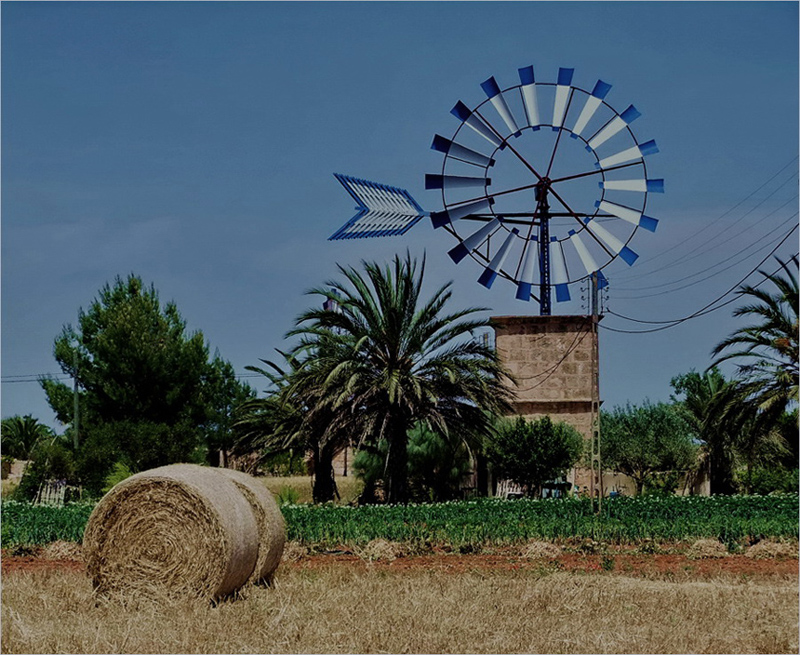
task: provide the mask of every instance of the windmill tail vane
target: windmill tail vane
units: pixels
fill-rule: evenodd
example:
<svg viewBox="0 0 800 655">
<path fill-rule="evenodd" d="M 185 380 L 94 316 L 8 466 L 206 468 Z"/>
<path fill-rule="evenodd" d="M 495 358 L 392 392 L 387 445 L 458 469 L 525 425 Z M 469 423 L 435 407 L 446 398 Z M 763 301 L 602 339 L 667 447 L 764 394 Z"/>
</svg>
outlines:
<svg viewBox="0 0 800 655">
<path fill-rule="evenodd" d="M 328 239 L 331 240 L 367 238 L 400 235 L 404 234 L 422 218 L 428 215 L 407 190 L 337 173 L 336 178 L 357 203 L 355 215 Z"/>
<path fill-rule="evenodd" d="M 559 68 L 556 82 L 537 81 L 533 65 L 518 69 L 519 83 L 503 89 L 494 76 L 479 84 L 486 98 L 471 108 L 459 100 L 450 112 L 460 123 L 450 138 L 435 134 L 430 148 L 444 157 L 441 170 L 425 175 L 425 189 L 440 192 L 443 208 L 427 213 L 405 189 L 339 174 L 334 175 L 357 203 L 355 216 L 331 236 L 330 240 L 403 235 L 427 215 L 434 229 L 442 228 L 459 241 L 447 254 L 457 264 L 469 257 L 484 268 L 477 282 L 490 289 L 499 276 L 515 284 L 517 300 L 538 300 L 541 315 L 550 315 L 551 287 L 557 303 L 570 301 L 569 285 L 592 276 L 602 290 L 609 284 L 602 270 L 618 257 L 630 266 L 640 257 L 629 245 L 637 229 L 654 232 L 659 221 L 645 213 L 649 193 L 664 193 L 664 181 L 648 177 L 645 158 L 659 151 L 654 140 L 639 142 L 630 125 L 642 115 L 632 104 L 619 113 L 605 100 L 613 86 L 599 79 L 589 91 L 573 84 L 574 68 Z"/>
</svg>

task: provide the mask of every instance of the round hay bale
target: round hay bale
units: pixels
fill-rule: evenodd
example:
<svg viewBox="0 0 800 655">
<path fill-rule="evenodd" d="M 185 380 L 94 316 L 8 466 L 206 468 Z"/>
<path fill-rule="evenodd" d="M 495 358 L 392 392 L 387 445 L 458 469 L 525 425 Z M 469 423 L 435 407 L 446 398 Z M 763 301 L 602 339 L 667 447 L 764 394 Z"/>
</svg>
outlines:
<svg viewBox="0 0 800 655">
<path fill-rule="evenodd" d="M 230 469 L 221 468 L 216 470 L 230 479 L 234 482 L 251 505 L 255 517 L 259 535 L 259 546 L 258 555 L 255 567 L 250 579 L 254 583 L 264 582 L 270 583 L 282 557 L 286 536 L 285 520 L 272 494 L 261 481 L 245 473 Z"/>
<path fill-rule="evenodd" d="M 97 593 L 103 595 L 131 592 L 165 591 L 170 594 L 190 594 L 213 599 L 221 598 L 235 591 L 247 581 L 254 569 L 258 553 L 258 529 L 251 506 L 234 483 L 211 469 L 191 464 L 176 464 L 138 473 L 117 484 L 104 496 L 92 512 L 84 532 L 83 549 L 86 565 Z"/>
</svg>

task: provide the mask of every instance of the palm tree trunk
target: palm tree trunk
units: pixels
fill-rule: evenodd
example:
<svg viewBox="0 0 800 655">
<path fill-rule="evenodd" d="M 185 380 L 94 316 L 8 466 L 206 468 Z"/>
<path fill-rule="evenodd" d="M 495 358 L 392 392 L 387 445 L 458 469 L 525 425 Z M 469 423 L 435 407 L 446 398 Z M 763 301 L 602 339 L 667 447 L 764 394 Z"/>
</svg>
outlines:
<svg viewBox="0 0 800 655">
<path fill-rule="evenodd" d="M 318 503 L 332 502 L 338 496 L 338 492 L 335 481 L 333 466 L 333 449 L 327 446 L 315 447 L 312 452 L 314 471 L 314 480 L 312 492 L 313 502 Z"/>
<path fill-rule="evenodd" d="M 386 463 L 386 502 L 391 503 L 407 503 L 409 498 L 407 467 L 408 463 L 407 440 L 407 430 L 395 428 L 389 440 L 389 448 Z"/>
</svg>

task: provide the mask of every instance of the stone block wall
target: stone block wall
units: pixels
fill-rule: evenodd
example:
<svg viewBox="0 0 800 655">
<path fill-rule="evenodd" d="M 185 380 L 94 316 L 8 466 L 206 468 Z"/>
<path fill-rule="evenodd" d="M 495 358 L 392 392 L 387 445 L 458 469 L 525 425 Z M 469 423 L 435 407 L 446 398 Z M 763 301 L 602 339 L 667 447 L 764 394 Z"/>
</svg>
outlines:
<svg viewBox="0 0 800 655">
<path fill-rule="evenodd" d="M 591 316 L 498 316 L 491 319 L 495 332 L 495 347 L 502 361 L 516 379 L 514 413 L 532 420 L 548 415 L 554 421 L 563 421 L 573 426 L 589 441 L 592 434 L 592 403 L 595 380 L 594 376 L 593 333 Z M 581 490 L 589 487 L 591 471 L 577 467 L 567 478 Z"/>
</svg>

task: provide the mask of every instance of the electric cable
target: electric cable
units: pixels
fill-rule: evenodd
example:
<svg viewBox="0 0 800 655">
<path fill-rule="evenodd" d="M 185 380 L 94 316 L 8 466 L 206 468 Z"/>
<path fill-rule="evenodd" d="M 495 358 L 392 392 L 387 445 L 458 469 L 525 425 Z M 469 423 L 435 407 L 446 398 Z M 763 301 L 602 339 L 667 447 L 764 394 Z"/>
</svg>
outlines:
<svg viewBox="0 0 800 655">
<path fill-rule="evenodd" d="M 682 286 L 655 293 L 648 293 L 640 295 L 622 295 L 618 298 L 627 299 L 633 299 L 648 298 L 675 292 L 679 291 L 704 282 L 728 270 L 749 259 L 765 249 L 770 247 L 774 241 L 774 234 L 768 233 L 749 245 L 752 247 L 764 239 L 769 237 L 773 237 L 773 241 L 749 253 L 744 257 L 736 260 L 715 272 L 700 279 Z M 710 267 L 673 281 L 657 285 L 635 289 L 621 289 L 624 291 L 642 291 L 648 289 L 654 289 L 675 284 L 692 278 L 696 276 L 707 272 L 718 266 L 724 262 L 720 262 Z M 786 220 L 776 227 L 782 228 L 792 221 L 799 215 L 797 211 Z M 730 256 L 727 261 L 734 257 L 747 251 L 747 249 L 743 249 Z M 620 288 L 615 287 L 614 292 L 619 291 Z"/>
<path fill-rule="evenodd" d="M 796 156 L 757 188 L 737 203 L 725 211 L 719 216 L 703 226 L 703 227 L 690 237 L 695 238 L 717 223 L 743 204 L 771 182 L 799 159 Z M 648 259 L 648 264 L 671 252 L 677 248 L 682 246 L 684 243 L 678 243 L 656 254 Z M 796 177 L 797 173 L 793 173 L 792 177 L 788 180 L 782 183 L 779 188 L 785 185 L 787 182 Z M 641 275 L 648 275 L 664 269 L 665 267 L 660 268 Z M 777 189 L 768 195 L 767 199 L 776 193 Z M 672 265 L 671 262 L 667 267 Z M 764 202 L 762 201 L 758 206 Z"/>
<path fill-rule="evenodd" d="M 714 300 L 707 304 L 699 310 L 687 316 L 677 319 L 667 321 L 651 322 L 663 324 L 659 327 L 645 330 L 627 330 L 609 327 L 610 326 L 600 325 L 603 329 L 615 332 L 636 334 L 637 333 L 649 333 L 671 328 L 689 320 L 705 315 L 723 307 L 734 299 L 716 307 L 713 307 L 726 296 L 737 289 L 744 281 L 759 269 L 798 228 L 796 224 L 767 255 L 737 283 Z M 608 313 L 627 320 L 641 322 L 645 322 L 610 311 Z"/>
</svg>

